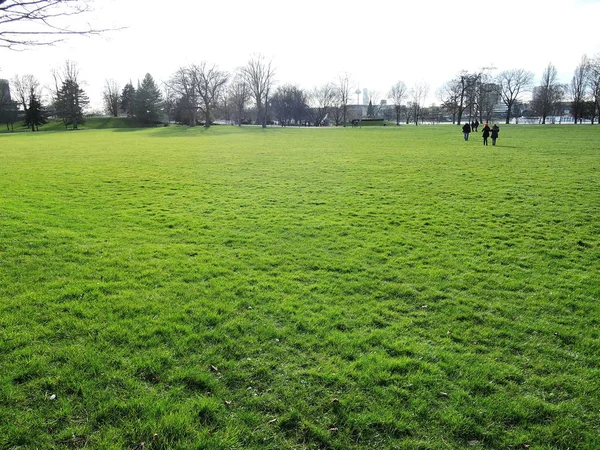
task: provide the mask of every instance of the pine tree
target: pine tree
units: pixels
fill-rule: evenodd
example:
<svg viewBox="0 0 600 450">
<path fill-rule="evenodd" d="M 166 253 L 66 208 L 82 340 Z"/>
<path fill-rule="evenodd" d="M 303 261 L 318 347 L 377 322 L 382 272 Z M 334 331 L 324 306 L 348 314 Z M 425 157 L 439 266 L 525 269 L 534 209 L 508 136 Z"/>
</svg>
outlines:
<svg viewBox="0 0 600 450">
<path fill-rule="evenodd" d="M 159 122 L 162 114 L 162 95 L 151 75 L 148 72 L 145 76 L 139 88 L 135 97 L 135 115 L 137 119 L 146 124 L 154 124 Z"/>
<path fill-rule="evenodd" d="M 62 118 L 65 128 L 69 125 L 71 125 L 73 129 L 77 129 L 79 124 L 83 124 L 85 121 L 83 112 L 83 108 L 89 103 L 89 100 L 83 89 L 81 89 L 76 81 L 72 79 L 66 79 L 57 93 L 57 96 L 55 105 L 58 116 Z"/>
<path fill-rule="evenodd" d="M 127 83 L 122 90 L 120 101 L 120 108 L 122 112 L 126 114 L 126 116 L 130 118 L 134 116 L 136 90 L 131 82 Z"/>
<path fill-rule="evenodd" d="M 29 102 L 28 107 L 26 111 L 25 118 L 25 126 L 30 127 L 32 131 L 39 131 L 39 125 L 42 125 L 48 123 L 45 111 L 38 96 L 35 92 L 33 88 L 31 88 L 29 96 Z"/>
<path fill-rule="evenodd" d="M 367 110 L 367 117 L 371 118 L 374 117 L 374 108 L 372 104 L 372 102 L 370 99 L 369 104 Z"/>
</svg>

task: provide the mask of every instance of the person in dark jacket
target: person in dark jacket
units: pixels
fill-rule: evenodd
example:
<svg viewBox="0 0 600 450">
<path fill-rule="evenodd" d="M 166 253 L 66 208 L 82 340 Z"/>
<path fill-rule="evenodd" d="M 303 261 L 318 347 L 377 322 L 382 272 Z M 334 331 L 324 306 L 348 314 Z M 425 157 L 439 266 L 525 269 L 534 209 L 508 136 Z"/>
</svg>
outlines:
<svg viewBox="0 0 600 450">
<path fill-rule="evenodd" d="M 500 129 L 495 123 L 491 129 L 491 133 L 492 145 L 494 146 L 496 145 L 496 141 L 498 137 Z"/>
<path fill-rule="evenodd" d="M 473 126 L 473 131 L 476 132 L 478 131 L 478 128 L 480 124 L 477 119 L 476 119 Z"/>
<path fill-rule="evenodd" d="M 490 132 L 491 130 L 488 123 L 487 122 L 482 130 L 483 144 L 483 145 L 487 146 L 488 144 L 488 137 L 490 136 Z"/>
<path fill-rule="evenodd" d="M 465 142 L 466 141 L 468 141 L 470 132 L 471 132 L 471 127 L 469 123 L 465 123 L 462 128 L 463 133 Z"/>
</svg>

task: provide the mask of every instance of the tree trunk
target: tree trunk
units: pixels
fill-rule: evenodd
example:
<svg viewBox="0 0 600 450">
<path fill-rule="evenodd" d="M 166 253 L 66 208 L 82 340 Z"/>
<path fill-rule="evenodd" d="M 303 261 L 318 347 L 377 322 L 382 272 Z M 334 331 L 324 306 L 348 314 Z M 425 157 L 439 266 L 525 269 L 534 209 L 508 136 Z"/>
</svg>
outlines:
<svg viewBox="0 0 600 450">
<path fill-rule="evenodd" d="M 265 101 L 264 110 L 264 114 L 262 128 L 266 128 L 267 124 L 267 117 L 268 109 L 267 111 L 268 105 L 266 99 Z"/>
<path fill-rule="evenodd" d="M 210 108 L 208 104 L 206 102 L 205 104 L 205 121 L 204 128 L 209 128 L 210 126 Z"/>
</svg>

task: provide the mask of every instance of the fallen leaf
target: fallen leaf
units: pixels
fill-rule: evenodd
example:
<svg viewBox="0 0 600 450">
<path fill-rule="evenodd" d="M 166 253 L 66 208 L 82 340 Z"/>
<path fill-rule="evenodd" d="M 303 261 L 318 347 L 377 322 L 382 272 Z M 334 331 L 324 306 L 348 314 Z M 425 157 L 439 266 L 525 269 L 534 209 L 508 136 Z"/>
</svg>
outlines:
<svg viewBox="0 0 600 450">
<path fill-rule="evenodd" d="M 210 367 L 212 371 L 217 372 L 219 372 L 219 370 L 216 366 L 212 365 Z"/>
<path fill-rule="evenodd" d="M 340 402 L 338 398 L 336 397 L 332 399 L 332 403 L 338 403 Z"/>
<path fill-rule="evenodd" d="M 275 419 L 272 419 L 267 422 L 268 424 L 272 424 L 277 422 L 277 418 L 273 418 Z"/>
<path fill-rule="evenodd" d="M 442 397 L 449 397 L 449 394 L 445 392 L 441 392 L 438 394 Z"/>
</svg>

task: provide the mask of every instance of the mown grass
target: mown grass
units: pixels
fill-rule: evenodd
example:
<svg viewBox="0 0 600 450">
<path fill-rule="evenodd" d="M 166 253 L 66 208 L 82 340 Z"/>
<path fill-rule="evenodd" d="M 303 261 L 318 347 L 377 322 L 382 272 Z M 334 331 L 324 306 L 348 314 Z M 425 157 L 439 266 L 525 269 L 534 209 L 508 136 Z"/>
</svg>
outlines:
<svg viewBox="0 0 600 450">
<path fill-rule="evenodd" d="M 83 124 L 79 124 L 78 130 L 82 130 L 124 128 L 138 128 L 143 125 L 134 119 L 125 117 L 87 117 Z M 39 126 L 39 132 L 72 131 L 70 124 L 67 130 L 62 120 L 60 119 L 52 119 L 47 122 L 49 123 Z M 31 130 L 25 126 L 21 120 L 13 125 L 12 131 L 5 126 L 0 126 L 0 134 L 6 133 L 7 134 L 24 132 L 28 133 Z"/>
<path fill-rule="evenodd" d="M 0 140 L 0 448 L 299 449 L 419 448 L 600 449 L 600 350 L 599 127 L 502 127 L 498 147 L 483 147 L 477 139 L 465 143 L 457 127 L 441 126 L 359 129 L 178 128 L 8 135 Z"/>
</svg>

